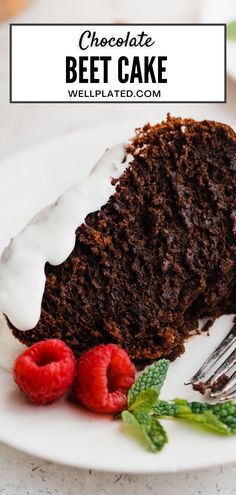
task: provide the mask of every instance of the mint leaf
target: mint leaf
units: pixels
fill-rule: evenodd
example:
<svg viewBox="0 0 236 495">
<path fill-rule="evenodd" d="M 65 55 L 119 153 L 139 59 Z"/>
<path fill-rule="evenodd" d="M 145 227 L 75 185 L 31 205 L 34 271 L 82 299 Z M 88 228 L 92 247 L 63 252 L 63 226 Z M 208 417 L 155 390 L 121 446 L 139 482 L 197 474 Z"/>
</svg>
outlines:
<svg viewBox="0 0 236 495">
<path fill-rule="evenodd" d="M 151 416 L 145 412 L 141 411 L 137 411 L 135 414 L 136 418 L 141 425 L 145 432 L 145 433 L 149 438 L 149 449 L 151 452 L 155 452 L 159 451 L 163 448 L 164 444 L 168 442 L 168 438 L 166 432 L 159 421 L 153 416 Z"/>
<path fill-rule="evenodd" d="M 165 431 L 159 421 L 144 412 L 139 412 L 136 416 L 128 411 L 122 411 L 122 418 L 127 425 L 131 426 L 133 431 L 137 437 L 147 445 L 149 451 L 154 452 L 160 451 L 164 445 L 168 440 L 167 435 Z"/>
<path fill-rule="evenodd" d="M 177 399 L 174 400 L 175 405 L 184 406 L 188 407 L 188 411 L 190 409 L 192 413 L 195 413 L 199 414 L 204 412 L 208 409 L 212 407 L 212 405 L 204 402 L 200 402 L 196 401 L 191 402 L 185 401 L 187 400 L 177 398 Z"/>
<path fill-rule="evenodd" d="M 234 434 L 236 433 L 236 402 L 231 401 L 227 401 L 227 402 L 215 404 L 216 405 L 209 405 L 208 403 L 208 407 L 212 412 L 228 429 L 229 433 Z"/>
<path fill-rule="evenodd" d="M 232 415 L 225 415 L 225 408 L 218 408 L 218 417 L 213 409 L 217 406 L 225 406 L 225 404 L 221 404 L 213 405 L 205 403 L 190 402 L 180 399 L 176 399 L 169 402 L 165 401 L 157 401 L 157 402 L 152 409 L 152 413 L 157 417 L 168 417 L 171 419 L 178 418 L 195 423 L 201 424 L 204 427 L 212 430 L 220 434 L 230 434 L 230 431 L 226 423 L 221 419 L 231 418 L 231 424 L 233 424 Z M 234 415 L 234 423 L 236 427 L 236 419 Z"/>
<path fill-rule="evenodd" d="M 154 406 L 152 408 L 152 413 L 156 415 L 156 416 L 167 417 L 177 417 L 178 415 L 179 408 L 178 407 L 175 403 L 162 400 L 158 400 Z"/>
<path fill-rule="evenodd" d="M 134 434 L 137 438 L 139 441 L 144 442 L 147 447 L 150 447 L 150 440 L 148 436 L 146 434 L 145 430 L 142 425 L 141 425 L 133 414 L 127 410 L 123 410 L 125 411 L 122 411 L 121 416 L 124 422 L 129 426 L 130 426 Z"/>
<path fill-rule="evenodd" d="M 200 424 L 204 427 L 208 429 L 212 430 L 220 434 L 226 434 L 226 435 L 230 434 L 230 433 L 226 425 L 221 422 L 213 413 L 212 411 L 208 410 L 207 410 L 203 413 L 200 414 L 181 412 L 181 409 L 177 417 L 185 420 Z"/>
<path fill-rule="evenodd" d="M 139 441 L 140 441 L 145 444 L 148 449 L 148 450 L 153 451 L 154 447 L 153 443 L 146 431 L 145 425 L 141 424 L 136 418 L 135 415 L 126 410 L 121 413 L 121 415 L 123 420 L 127 425 L 131 427 L 133 433 Z"/>
<path fill-rule="evenodd" d="M 227 25 L 227 38 L 230 40 L 236 40 L 236 20 L 235 20 L 231 22 Z"/>
<path fill-rule="evenodd" d="M 168 440 L 167 435 L 163 427 L 155 417 L 150 415 L 150 413 L 157 402 L 160 390 L 165 380 L 169 365 L 169 360 L 163 359 L 158 362 L 153 364 L 142 373 L 131 388 L 128 395 L 128 410 L 122 411 L 121 416 L 125 423 L 131 426 L 137 437 L 141 438 L 146 444 L 150 452 L 155 452 L 161 450 L 164 445 Z"/>
<path fill-rule="evenodd" d="M 169 365 L 169 361 L 165 359 L 161 359 L 144 370 L 144 371 L 138 378 L 129 391 L 128 396 L 128 406 L 130 407 L 136 399 L 139 394 L 143 391 L 148 388 L 153 388 L 159 393 L 166 377 Z"/>
<path fill-rule="evenodd" d="M 131 405 L 128 410 L 135 413 L 137 410 L 145 412 L 149 412 L 155 404 L 158 398 L 159 393 L 155 389 L 151 388 L 148 388 L 139 393 L 135 400 Z"/>
<path fill-rule="evenodd" d="M 219 433 L 231 434 L 236 433 L 236 402 L 230 401 L 223 403 L 213 404 L 197 402 L 188 402 L 177 398 L 174 402 L 179 405 L 179 411 L 178 416 L 183 415 L 183 407 L 188 408 L 191 412 L 193 419 L 195 414 L 195 420 L 199 422 L 205 423 L 205 426 L 211 429 L 213 429 Z M 197 417 L 201 415 L 201 419 Z M 191 420 L 191 417 L 188 419 Z"/>
</svg>

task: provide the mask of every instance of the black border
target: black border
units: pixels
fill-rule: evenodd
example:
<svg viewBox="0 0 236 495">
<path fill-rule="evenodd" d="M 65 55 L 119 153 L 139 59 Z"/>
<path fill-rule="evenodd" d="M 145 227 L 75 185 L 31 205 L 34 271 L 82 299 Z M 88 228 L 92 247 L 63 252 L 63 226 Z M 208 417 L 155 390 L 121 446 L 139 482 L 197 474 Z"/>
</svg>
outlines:
<svg viewBox="0 0 236 495">
<path fill-rule="evenodd" d="M 184 104 L 196 103 L 195 104 L 223 103 L 227 103 L 227 28 L 226 23 L 146 23 L 142 24 L 138 23 L 126 23 L 122 24 L 118 23 L 50 23 L 10 23 L 9 36 L 9 49 L 10 53 L 9 76 L 9 103 L 24 104 L 30 103 L 39 104 L 56 104 L 60 103 L 65 104 L 127 104 L 152 104 L 156 103 L 171 104 L 179 103 Z M 13 101 L 12 98 L 12 27 L 17 26 L 122 26 L 120 25 L 129 26 L 200 26 L 224 26 L 224 100 L 208 101 L 165 101 L 161 100 L 149 101 L 91 101 L 27 101 Z"/>
</svg>

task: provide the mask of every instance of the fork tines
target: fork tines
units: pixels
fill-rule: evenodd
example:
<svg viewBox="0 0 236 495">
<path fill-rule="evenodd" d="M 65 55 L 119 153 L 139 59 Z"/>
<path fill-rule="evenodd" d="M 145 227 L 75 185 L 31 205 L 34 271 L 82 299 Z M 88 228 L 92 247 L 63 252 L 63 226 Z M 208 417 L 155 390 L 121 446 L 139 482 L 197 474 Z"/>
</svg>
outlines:
<svg viewBox="0 0 236 495">
<path fill-rule="evenodd" d="M 204 390 L 209 390 L 211 398 L 219 398 L 220 401 L 232 399 L 236 397 L 236 324 L 235 322 L 230 331 L 220 344 L 212 353 L 194 375 L 186 384 L 191 384 L 197 388 L 198 383 L 199 385 L 199 389 Z"/>
</svg>

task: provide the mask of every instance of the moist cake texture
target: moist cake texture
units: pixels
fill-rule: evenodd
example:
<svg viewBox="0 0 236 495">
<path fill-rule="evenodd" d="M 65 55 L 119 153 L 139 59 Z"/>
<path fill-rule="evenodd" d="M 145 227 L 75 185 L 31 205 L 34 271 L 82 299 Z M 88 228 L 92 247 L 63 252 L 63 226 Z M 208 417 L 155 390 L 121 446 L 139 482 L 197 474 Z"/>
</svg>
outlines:
<svg viewBox="0 0 236 495">
<path fill-rule="evenodd" d="M 85 222 L 77 230 L 74 250 L 65 262 L 58 266 L 46 265 L 46 284 L 42 304 L 41 318 L 34 329 L 22 333 L 13 327 L 13 334 L 27 346 L 46 338 L 61 338 L 71 347 L 77 356 L 97 344 L 114 342 L 122 346 L 137 363 L 146 363 L 163 356 L 173 359 L 184 351 L 184 341 L 191 331 L 198 329 L 198 319 L 202 317 L 215 318 L 223 314 L 236 313 L 236 134 L 229 126 L 209 121 L 197 122 L 191 119 L 172 118 L 168 114 L 167 121 L 153 126 L 148 124 L 138 131 L 126 149 L 134 158 L 119 180 L 115 193 L 100 210 L 87 216 Z"/>
</svg>

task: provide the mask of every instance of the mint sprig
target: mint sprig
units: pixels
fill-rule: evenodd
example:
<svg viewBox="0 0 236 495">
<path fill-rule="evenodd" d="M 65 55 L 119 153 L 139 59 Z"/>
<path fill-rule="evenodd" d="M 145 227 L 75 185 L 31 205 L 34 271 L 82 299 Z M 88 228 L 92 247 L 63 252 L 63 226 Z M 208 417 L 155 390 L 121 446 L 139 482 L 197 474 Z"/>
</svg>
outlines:
<svg viewBox="0 0 236 495">
<path fill-rule="evenodd" d="M 164 382 L 166 377 L 169 366 L 169 361 L 166 359 L 161 359 L 144 370 L 144 371 L 137 379 L 129 391 L 128 396 L 128 406 L 130 407 L 137 397 L 141 392 L 147 389 L 155 389 L 159 393 Z"/>
<path fill-rule="evenodd" d="M 236 403 L 230 401 L 223 403 L 211 404 L 194 401 L 195 402 L 189 402 L 183 399 L 175 399 L 170 401 L 166 401 L 159 399 L 160 391 L 166 377 L 169 365 L 169 361 L 165 359 L 161 359 L 146 369 L 138 378 L 131 388 L 128 395 L 128 409 L 123 411 L 120 415 L 125 423 L 129 426 L 132 432 L 144 442 L 150 452 L 155 452 L 160 451 L 168 440 L 167 434 L 159 420 L 164 418 L 182 420 L 199 425 L 218 434 L 228 435 L 236 433 Z"/>
</svg>

